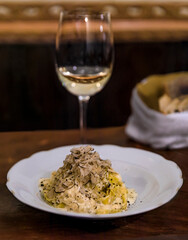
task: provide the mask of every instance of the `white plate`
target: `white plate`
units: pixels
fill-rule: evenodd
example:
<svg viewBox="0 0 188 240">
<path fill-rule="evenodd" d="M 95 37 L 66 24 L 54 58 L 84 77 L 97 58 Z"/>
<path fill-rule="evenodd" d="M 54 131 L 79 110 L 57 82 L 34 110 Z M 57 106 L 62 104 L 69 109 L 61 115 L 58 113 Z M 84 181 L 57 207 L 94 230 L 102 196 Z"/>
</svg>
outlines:
<svg viewBox="0 0 188 240">
<path fill-rule="evenodd" d="M 145 212 L 156 208 L 166 203 L 175 196 L 182 185 L 183 184 L 182 173 L 176 163 L 165 159 L 161 156 L 147 151 L 131 148 L 127 148 L 111 145 L 104 145 L 98 146 L 92 145 L 94 148 L 100 155 L 102 159 L 110 159 L 115 170 L 121 174 L 123 180 L 128 188 L 133 188 L 137 191 L 138 195 L 136 203 L 126 211 L 120 213 L 101 215 L 95 215 L 70 212 L 55 208 L 47 204 L 40 196 L 38 186 L 39 179 L 43 177 L 50 177 L 51 172 L 58 169 L 62 165 L 66 155 L 70 153 L 70 149 L 77 145 L 57 148 L 47 151 L 36 153 L 31 156 L 16 163 L 9 171 L 7 177 L 7 186 L 17 199 L 26 204 L 35 208 L 57 214 L 75 217 L 98 219 L 108 219 L 128 216 Z"/>
</svg>

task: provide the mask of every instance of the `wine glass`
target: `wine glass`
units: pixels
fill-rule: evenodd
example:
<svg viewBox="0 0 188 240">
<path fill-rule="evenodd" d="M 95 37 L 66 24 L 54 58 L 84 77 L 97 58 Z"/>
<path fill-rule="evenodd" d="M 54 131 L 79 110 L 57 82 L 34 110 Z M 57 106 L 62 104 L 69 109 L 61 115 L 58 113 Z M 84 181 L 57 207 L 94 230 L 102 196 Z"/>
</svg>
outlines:
<svg viewBox="0 0 188 240">
<path fill-rule="evenodd" d="M 89 10 L 76 10 L 72 11 L 63 11 L 60 13 L 59 24 L 56 37 L 56 68 L 59 79 L 64 87 L 71 93 L 78 97 L 80 110 L 80 123 L 81 143 L 86 143 L 86 118 L 88 102 L 91 96 L 101 91 L 108 81 L 112 73 L 114 52 L 113 41 L 113 37 L 111 27 L 111 18 L 109 12 L 97 12 Z"/>
</svg>

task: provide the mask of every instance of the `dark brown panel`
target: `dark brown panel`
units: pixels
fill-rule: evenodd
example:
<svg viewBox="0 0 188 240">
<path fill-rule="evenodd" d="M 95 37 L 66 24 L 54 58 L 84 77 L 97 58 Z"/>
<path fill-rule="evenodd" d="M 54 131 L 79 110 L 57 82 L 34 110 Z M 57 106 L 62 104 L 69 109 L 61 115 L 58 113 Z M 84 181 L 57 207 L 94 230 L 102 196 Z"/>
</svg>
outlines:
<svg viewBox="0 0 188 240">
<path fill-rule="evenodd" d="M 78 128 L 78 107 L 77 98 L 68 93 L 61 85 L 57 78 L 54 65 L 54 52 L 53 45 L 45 44 L 40 45 L 38 44 L 2 44 L 0 47 L 0 94 L 1 98 L 0 105 L 0 130 L 4 131 L 42 129 L 57 129 Z M 188 69 L 188 42 L 133 42 L 115 43 L 115 61 L 113 74 L 109 82 L 103 91 L 92 97 L 89 104 L 88 115 L 88 127 L 100 127 L 121 125 L 125 123 L 130 113 L 130 100 L 131 92 L 135 84 L 150 74 L 163 73 L 186 70 Z"/>
</svg>

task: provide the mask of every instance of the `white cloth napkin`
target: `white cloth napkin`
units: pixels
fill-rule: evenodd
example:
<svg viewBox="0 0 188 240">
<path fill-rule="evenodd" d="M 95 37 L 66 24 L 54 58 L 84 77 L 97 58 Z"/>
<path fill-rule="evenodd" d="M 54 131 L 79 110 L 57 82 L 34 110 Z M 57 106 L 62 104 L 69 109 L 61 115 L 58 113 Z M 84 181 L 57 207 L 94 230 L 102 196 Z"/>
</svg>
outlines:
<svg viewBox="0 0 188 240">
<path fill-rule="evenodd" d="M 154 148 L 165 148 L 174 149 L 188 147 L 188 112 L 174 113 L 166 115 L 160 113 L 147 107 L 141 99 L 138 94 L 136 88 L 134 88 L 131 99 L 132 115 L 129 117 L 127 125 L 125 129 L 126 134 L 130 137 L 137 141 L 142 143 L 147 144 Z"/>
</svg>

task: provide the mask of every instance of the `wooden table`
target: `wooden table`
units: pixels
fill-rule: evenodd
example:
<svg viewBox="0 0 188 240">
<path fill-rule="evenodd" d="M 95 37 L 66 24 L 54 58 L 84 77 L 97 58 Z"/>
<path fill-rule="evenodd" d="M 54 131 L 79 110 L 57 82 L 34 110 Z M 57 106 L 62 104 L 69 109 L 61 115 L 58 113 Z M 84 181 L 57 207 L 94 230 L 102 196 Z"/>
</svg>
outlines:
<svg viewBox="0 0 188 240">
<path fill-rule="evenodd" d="M 114 220 L 100 221 L 83 220 L 60 216 L 44 212 L 27 206 L 20 202 L 10 193 L 6 187 L 6 176 L 10 167 L 18 161 L 36 152 L 49 149 L 60 146 L 79 143 L 79 134 L 78 130 L 57 131 L 10 132 L 4 132 L 0 133 L 0 239 L 5 240 L 9 239 L 14 240 L 19 239 L 23 240 L 38 239 L 44 240 L 51 239 L 91 239 L 99 240 L 102 239 L 139 239 L 148 240 L 152 239 L 156 240 L 161 239 L 171 240 L 182 239 L 188 240 L 188 149 L 172 150 L 155 150 L 139 144 L 127 139 L 124 133 L 124 127 L 116 127 L 114 128 L 98 129 L 88 130 L 88 138 L 90 143 L 97 144 L 114 144 L 122 146 L 126 146 L 149 150 L 160 154 L 167 159 L 175 161 L 183 171 L 184 184 L 178 194 L 168 203 L 157 209 L 138 215 Z"/>
</svg>

